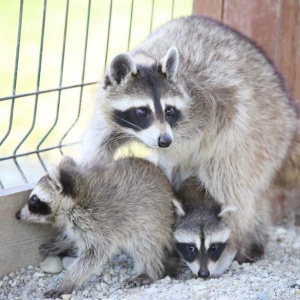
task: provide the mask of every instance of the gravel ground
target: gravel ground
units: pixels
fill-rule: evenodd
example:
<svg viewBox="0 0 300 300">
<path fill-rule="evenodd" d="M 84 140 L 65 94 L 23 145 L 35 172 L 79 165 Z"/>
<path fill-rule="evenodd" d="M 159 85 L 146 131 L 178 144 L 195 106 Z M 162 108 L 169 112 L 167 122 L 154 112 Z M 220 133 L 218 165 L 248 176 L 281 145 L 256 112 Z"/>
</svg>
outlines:
<svg viewBox="0 0 300 300">
<path fill-rule="evenodd" d="M 132 300 L 143 299 L 180 300 L 184 299 L 221 300 L 242 299 L 277 300 L 300 299 L 300 223 L 293 213 L 279 225 L 270 228 L 270 238 L 264 259 L 252 264 L 244 264 L 240 265 L 234 261 L 230 269 L 221 278 L 205 280 L 194 277 L 189 270 L 183 271 L 179 279 L 164 278 L 149 286 L 129 289 L 123 287 L 128 279 L 132 277 L 132 260 L 123 254 L 118 255 L 110 264 L 105 267 L 101 275 L 92 275 L 89 280 L 81 288 L 69 295 L 64 295 L 63 299 L 77 300 L 88 299 L 128 299 Z M 62 279 L 66 271 L 56 274 L 48 274 L 43 272 L 39 266 L 29 266 L 26 268 L 9 274 L 0 280 L 0 299 L 43 299 L 43 292 L 56 286 Z"/>
</svg>

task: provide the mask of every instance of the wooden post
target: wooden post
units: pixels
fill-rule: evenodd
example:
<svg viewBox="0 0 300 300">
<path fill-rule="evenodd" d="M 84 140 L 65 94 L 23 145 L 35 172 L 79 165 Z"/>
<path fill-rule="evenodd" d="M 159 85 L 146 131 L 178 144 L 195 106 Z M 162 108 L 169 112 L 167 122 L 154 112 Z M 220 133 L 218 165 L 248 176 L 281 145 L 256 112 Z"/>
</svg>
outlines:
<svg viewBox="0 0 300 300">
<path fill-rule="evenodd" d="M 194 14 L 204 15 L 220 21 L 242 33 L 257 43 L 265 52 L 279 70 L 283 74 L 292 97 L 300 104 L 300 1 L 298 0 L 236 0 L 194 0 Z"/>
<path fill-rule="evenodd" d="M 227 25 L 242 33 L 254 41 L 261 47 L 285 79 L 290 94 L 300 108 L 300 0 L 199 0 L 194 0 L 194 14 L 204 15 L 210 17 Z M 274 188 L 272 201 L 273 213 L 273 220 L 279 220 L 288 211 L 299 206 L 299 191 L 279 191 Z"/>
</svg>

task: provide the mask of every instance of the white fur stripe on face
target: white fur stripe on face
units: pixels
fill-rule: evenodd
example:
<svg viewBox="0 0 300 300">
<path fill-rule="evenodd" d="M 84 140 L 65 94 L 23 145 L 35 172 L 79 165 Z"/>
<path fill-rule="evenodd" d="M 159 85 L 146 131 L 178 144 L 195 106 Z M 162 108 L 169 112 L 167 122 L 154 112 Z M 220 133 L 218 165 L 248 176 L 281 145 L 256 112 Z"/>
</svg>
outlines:
<svg viewBox="0 0 300 300">
<path fill-rule="evenodd" d="M 200 263 L 198 259 L 197 258 L 194 262 L 190 263 L 186 262 L 186 263 L 192 272 L 193 272 L 197 277 L 200 270 Z"/>
<path fill-rule="evenodd" d="M 179 110 L 180 110 L 185 106 L 185 102 L 179 98 L 175 97 L 176 98 L 162 98 L 161 101 L 162 107 L 164 111 L 167 106 L 171 106 L 175 107 Z"/>
<path fill-rule="evenodd" d="M 154 103 L 152 99 L 138 99 L 126 98 L 122 98 L 122 99 L 114 101 L 113 100 L 111 104 L 113 108 L 121 111 L 125 111 L 131 108 L 136 107 L 149 107 L 154 113 Z"/>
<path fill-rule="evenodd" d="M 196 246 L 199 251 L 200 251 L 201 243 L 200 238 L 198 235 L 185 232 L 186 231 L 177 230 L 174 234 L 175 239 L 178 243 L 193 244 Z"/>
<path fill-rule="evenodd" d="M 215 233 L 211 235 L 207 235 L 205 238 L 205 248 L 208 250 L 211 244 L 214 243 L 222 243 L 226 242 L 229 238 L 231 233 L 231 231 L 229 228 L 225 228 L 225 229 Z"/>
<path fill-rule="evenodd" d="M 154 103 L 152 99 L 134 99 L 126 97 L 123 98 L 119 100 L 112 101 L 112 107 L 119 110 L 124 111 L 125 111 L 133 107 L 143 107 L 148 106 L 154 113 Z M 176 98 L 163 98 L 160 100 L 164 111 L 167 106 L 172 106 L 178 108 L 176 109 L 180 110 L 185 106 L 185 102 L 179 98 L 175 97 Z"/>
</svg>

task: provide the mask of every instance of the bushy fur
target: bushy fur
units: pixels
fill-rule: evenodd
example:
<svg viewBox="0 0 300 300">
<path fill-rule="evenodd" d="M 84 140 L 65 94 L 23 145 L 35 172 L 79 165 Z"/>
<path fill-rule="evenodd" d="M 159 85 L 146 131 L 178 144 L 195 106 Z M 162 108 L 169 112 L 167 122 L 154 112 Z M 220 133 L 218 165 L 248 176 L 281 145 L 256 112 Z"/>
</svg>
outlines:
<svg viewBox="0 0 300 300">
<path fill-rule="evenodd" d="M 69 294 L 94 272 L 97 267 L 97 271 L 121 248 L 132 256 L 134 261 L 137 275 L 146 274 L 151 281 L 160 278 L 164 272 L 163 262 L 167 251 L 171 250 L 173 246 L 172 229 L 174 216 L 172 200 L 174 195 L 167 179 L 159 169 L 145 160 L 136 158 L 128 158 L 120 159 L 105 166 L 101 165 L 95 165 L 89 169 L 77 166 L 71 158 L 65 157 L 55 171 L 43 177 L 32 192 L 29 201 L 16 216 L 22 220 L 29 222 L 50 223 L 61 229 L 67 238 L 42 246 L 40 251 L 44 254 L 58 255 L 69 248 L 75 246 L 77 254 L 77 259 L 67 272 L 63 281 L 58 289 L 45 293 L 49 297 L 57 297 L 63 293 Z M 47 214 L 42 215 L 37 212 L 42 203 L 49 206 Z M 33 210 L 30 206 L 31 201 L 36 200 L 36 196 L 40 201 Z"/>
<path fill-rule="evenodd" d="M 207 18 L 192 16 L 171 21 L 158 29 L 132 52 L 116 57 L 104 78 L 96 100 L 94 115 L 84 138 L 84 148 L 83 161 L 88 162 L 91 157 L 101 160 L 111 160 L 116 148 L 132 139 L 139 140 L 149 146 L 158 158 L 158 164 L 170 180 L 173 168 L 179 164 L 183 180 L 195 175 L 210 195 L 222 204 L 233 205 L 238 209 L 229 221 L 234 245 L 245 254 L 252 244 L 259 243 L 265 239 L 269 215 L 264 195 L 287 155 L 288 150 L 295 135 L 296 125 L 296 115 L 281 78 L 264 54 L 246 38 L 229 28 Z M 154 127 L 130 129 L 119 125 L 113 117 L 113 105 L 126 104 L 134 106 L 146 99 L 159 99 L 160 103 L 173 101 L 175 106 L 180 106 L 181 116 L 171 129 L 165 119 L 159 119 L 156 113 L 153 120 Z M 158 148 L 157 143 L 157 133 L 169 133 L 173 141 L 169 148 Z M 174 53 L 176 47 L 179 56 Z"/>
<path fill-rule="evenodd" d="M 236 212 L 236 207 L 222 206 L 205 191 L 202 186 L 198 183 L 196 178 L 190 178 L 184 181 L 176 195 L 177 200 L 174 201 L 178 218 L 176 227 L 174 232 L 175 242 L 190 245 L 196 249 L 193 255 L 193 259 L 186 260 L 184 253 L 181 253 L 183 259 L 195 275 L 203 277 L 217 277 L 222 275 L 230 265 L 238 252 L 232 242 L 231 235 L 231 231 L 228 225 L 228 221 Z M 218 247 L 218 243 L 226 244 L 217 260 L 213 260 L 210 256 L 211 251 L 210 246 Z M 178 248 L 179 253 L 182 252 L 182 248 Z M 188 257 L 192 254 L 187 251 Z"/>
</svg>

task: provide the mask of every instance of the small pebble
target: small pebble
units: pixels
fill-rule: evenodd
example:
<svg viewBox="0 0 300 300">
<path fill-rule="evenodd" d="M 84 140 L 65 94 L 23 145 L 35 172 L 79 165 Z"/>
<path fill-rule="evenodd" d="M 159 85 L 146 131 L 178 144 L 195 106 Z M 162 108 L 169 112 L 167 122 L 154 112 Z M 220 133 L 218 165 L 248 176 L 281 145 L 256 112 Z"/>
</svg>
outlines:
<svg viewBox="0 0 300 300">
<path fill-rule="evenodd" d="M 47 256 L 40 264 L 41 270 L 43 270 L 45 272 L 55 274 L 55 273 L 59 273 L 62 271 L 63 267 L 60 257 L 56 256 Z"/>
<path fill-rule="evenodd" d="M 70 300 L 72 295 L 70 294 L 66 294 L 61 296 L 63 300 Z"/>
<path fill-rule="evenodd" d="M 294 250 L 300 250 L 300 242 L 297 242 L 292 245 L 292 246 Z"/>
<path fill-rule="evenodd" d="M 237 270 L 240 269 L 240 266 L 238 262 L 237 261 L 233 261 L 231 265 L 231 269 L 233 270 Z"/>
<path fill-rule="evenodd" d="M 75 262 L 76 258 L 77 257 L 70 257 L 66 256 L 62 258 L 62 261 L 63 269 L 68 270 L 73 263 Z"/>
<path fill-rule="evenodd" d="M 39 273 L 37 272 L 33 274 L 33 277 L 43 277 L 46 275 L 43 273 Z"/>
<path fill-rule="evenodd" d="M 103 275 L 103 279 L 106 283 L 110 283 L 111 281 L 111 275 L 108 273 L 107 273 Z"/>
</svg>

